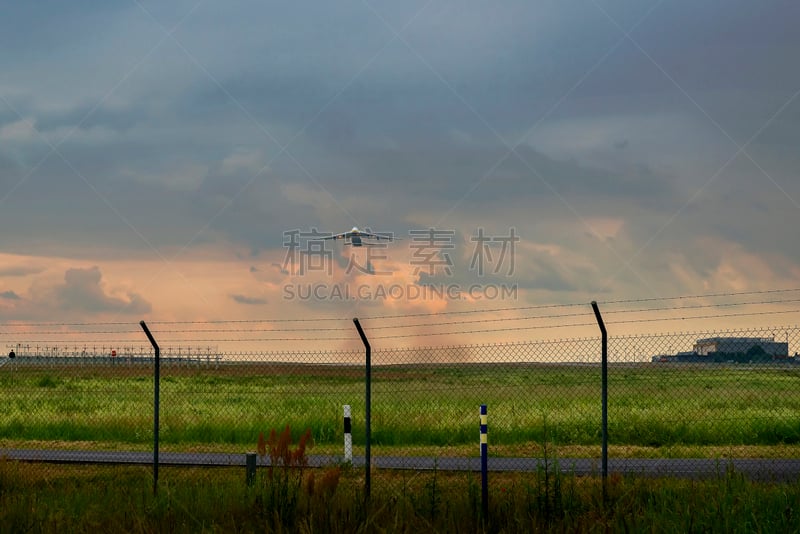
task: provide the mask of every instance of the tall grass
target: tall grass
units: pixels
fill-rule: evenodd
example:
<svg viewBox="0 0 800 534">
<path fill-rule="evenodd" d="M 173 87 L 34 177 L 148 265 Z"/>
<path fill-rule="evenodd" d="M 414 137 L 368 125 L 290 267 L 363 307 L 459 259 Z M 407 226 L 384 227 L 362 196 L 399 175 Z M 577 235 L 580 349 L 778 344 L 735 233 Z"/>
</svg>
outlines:
<svg viewBox="0 0 800 534">
<path fill-rule="evenodd" d="M 564 366 L 464 366 L 377 367 L 373 372 L 372 436 L 375 447 L 472 446 L 476 438 L 476 409 L 481 404 L 488 404 L 492 447 L 527 447 L 543 442 L 545 431 L 543 416 L 562 445 L 595 446 L 600 445 L 600 374 L 594 369 Z M 609 433 L 611 445 L 635 447 L 707 446 L 774 446 L 800 443 L 800 395 L 798 370 L 782 368 L 668 367 L 645 365 L 610 370 Z M 254 443 L 261 429 L 289 424 L 292 428 L 313 428 L 313 441 L 323 448 L 342 442 L 342 404 L 352 405 L 354 443 L 364 443 L 364 389 L 362 377 L 354 368 L 276 368 L 244 366 L 217 370 L 166 370 L 161 384 L 161 443 L 167 446 L 214 444 L 236 446 Z M 120 367 L 107 369 L 19 369 L 0 375 L 0 440 L 88 441 L 145 446 L 152 441 L 153 384 L 145 369 Z"/>
<path fill-rule="evenodd" d="M 524 474 L 491 474 L 489 517 L 481 518 L 479 487 L 476 474 L 416 473 L 376 471 L 373 476 L 373 490 L 369 508 L 363 504 L 363 473 L 342 466 L 326 470 L 304 469 L 301 483 L 291 508 L 272 499 L 273 486 L 264 468 L 259 472 L 260 482 L 247 487 L 243 470 L 226 468 L 208 469 L 162 468 L 157 496 L 153 496 L 149 470 L 133 467 L 99 467 L 26 464 L 0 460 L 0 532 L 81 532 L 85 531 L 172 532 L 262 531 L 267 532 L 576 532 L 800 532 L 800 486 L 751 482 L 733 472 L 719 479 L 703 481 L 610 477 L 605 504 L 598 478 L 553 475 L 544 483 L 544 472 Z"/>
</svg>

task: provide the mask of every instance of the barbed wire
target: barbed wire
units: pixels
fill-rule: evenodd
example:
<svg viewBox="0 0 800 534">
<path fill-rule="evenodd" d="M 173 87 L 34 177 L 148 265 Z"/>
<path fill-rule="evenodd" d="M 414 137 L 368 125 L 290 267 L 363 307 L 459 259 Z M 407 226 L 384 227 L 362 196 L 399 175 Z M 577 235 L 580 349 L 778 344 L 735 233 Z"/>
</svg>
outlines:
<svg viewBox="0 0 800 534">
<path fill-rule="evenodd" d="M 313 318 L 283 319 L 272 318 L 262 319 L 241 319 L 219 320 L 198 320 L 176 321 L 146 321 L 150 325 L 167 325 L 190 324 L 231 324 L 240 323 L 244 324 L 273 323 L 306 322 L 339 321 L 351 321 L 351 318 L 335 317 L 315 317 Z M 93 321 L 80 323 L 72 322 L 14 322 L 8 324 L 18 327 L 46 327 L 69 326 L 112 326 L 116 325 L 125 326 L 130 326 L 134 321 Z"/>
<path fill-rule="evenodd" d="M 756 301 L 743 302 L 725 303 L 702 304 L 674 307 L 643 308 L 635 309 L 613 310 L 602 311 L 603 315 L 609 315 L 623 313 L 647 313 L 657 311 L 678 311 L 687 309 L 718 308 L 751 305 L 781 304 L 784 303 L 795 303 L 800 302 L 800 298 L 796 299 L 786 299 L 778 300 Z"/>
<path fill-rule="evenodd" d="M 463 310 L 447 310 L 436 312 L 427 312 L 362 316 L 362 320 L 387 319 L 399 319 L 403 318 L 504 312 L 509 311 L 523 311 L 588 306 L 586 302 L 567 303 Z M 183 325 L 289 323 L 350 321 L 352 317 L 324 317 L 241 319 L 167 321 L 147 321 L 152 325 Z M 661 301 L 670 301 L 690 299 L 733 297 L 799 292 L 800 288 L 781 289 L 735 292 L 725 292 L 706 294 L 683 295 L 668 297 L 656 297 L 599 301 L 598 304 L 608 305 L 627 304 Z M 7 324 L 7 326 L 22 327 L 54 327 L 63 326 L 70 327 L 93 326 L 130 326 L 132 322 L 122 321 L 91 321 L 87 322 L 16 322 Z M 723 303 L 700 305 L 709 307 L 720 306 L 754 304 L 755 303 Z M 630 313 L 638 310 L 603 310 L 604 313 Z M 650 311 L 647 309 L 639 311 Z"/>
<path fill-rule="evenodd" d="M 351 324 L 335 327 L 322 327 L 318 326 L 258 329 L 248 328 L 201 328 L 207 325 L 234 324 L 255 324 L 305 322 L 316 319 L 287 319 L 283 320 L 153 321 L 153 325 L 192 325 L 200 328 L 181 328 L 156 331 L 155 335 L 168 336 L 167 343 L 233 343 L 280 342 L 319 343 L 335 341 L 358 341 Z M 506 317 L 468 318 L 450 321 L 415 322 L 410 324 L 380 324 L 381 320 L 446 314 L 412 314 L 363 317 L 379 321 L 377 325 L 365 325 L 369 340 L 380 340 L 422 337 L 519 332 L 547 329 L 559 329 L 597 326 L 596 320 L 552 324 L 518 325 L 495 328 L 457 328 L 440 331 L 430 331 L 437 328 L 476 324 L 504 323 L 537 320 L 549 320 L 588 316 L 589 310 L 584 312 Z M 26 340 L 24 344 L 53 345 L 82 343 L 73 338 L 83 335 L 116 336 L 142 332 L 125 322 L 91 323 L 8 323 L 0 335 L 16 337 L 22 335 L 67 337 L 72 339 L 40 339 Z M 644 314 L 730 307 L 791 304 L 800 302 L 798 298 L 697 304 L 676 307 L 656 307 L 602 311 L 607 316 L 636 313 Z M 739 317 L 752 317 L 793 313 L 799 313 L 798 308 L 785 310 L 747 311 L 728 313 L 695 314 L 672 317 L 639 317 L 634 319 L 606 320 L 608 326 L 618 325 Z M 44 326 L 77 326 L 116 325 L 128 327 L 124 329 L 72 330 L 53 330 L 21 332 L 14 331 L 24 326 L 31 327 L 36 324 Z M 711 294 L 704 297 L 736 296 L 762 294 L 789 293 L 800 289 L 774 290 Z M 490 310 L 471 310 L 451 313 L 466 313 L 557 308 L 565 305 L 535 306 L 497 308 Z M 143 343 L 141 338 L 98 339 L 88 342 L 94 344 L 124 345 Z M 331 336 L 291 336 L 279 335 L 287 332 L 303 332 L 316 333 L 331 332 L 348 334 Z M 659 299 L 655 298 L 613 301 L 608 303 L 645 302 L 697 297 L 684 296 Z M 399 330 L 410 328 L 422 329 L 418 332 L 370 336 L 371 332 Z M 235 334 L 238 336 L 194 337 L 205 334 Z M 176 334 L 187 334 L 181 339 L 168 338 Z M 350 319 L 328 319 L 350 323 Z"/>
<path fill-rule="evenodd" d="M 177 340 L 176 339 L 166 340 L 166 342 L 195 343 L 222 342 L 239 342 L 243 343 L 254 342 L 291 341 L 304 342 L 348 341 L 359 340 L 358 335 L 355 331 L 353 336 L 349 337 L 303 338 L 305 337 L 277 338 L 189 338 Z M 41 344 L 73 344 L 76 340 L 60 340 L 27 340 L 23 343 L 28 344 L 38 343 Z M 120 339 L 116 340 L 103 340 L 102 342 L 112 344 L 141 344 L 143 339 Z M 162 342 L 163 341 L 159 341 L 159 346 Z"/>
<path fill-rule="evenodd" d="M 402 334 L 387 336 L 367 336 L 371 339 L 388 339 L 437 335 L 451 335 L 480 333 L 501 332 L 556 328 L 579 327 L 596 326 L 597 322 L 587 322 L 583 323 L 574 323 L 550 325 L 520 326 L 506 328 L 463 330 L 448 332 L 440 332 L 432 333 L 428 332 L 408 334 Z M 643 323 L 661 321 L 672 321 L 696 319 L 736 317 L 780 314 L 787 313 L 800 313 L 800 309 L 795 309 L 791 310 L 781 310 L 758 312 L 747 312 L 728 314 L 720 314 L 665 318 L 637 319 L 609 322 L 605 325 Z"/>
<path fill-rule="evenodd" d="M 542 315 L 515 317 L 499 317 L 479 319 L 465 319 L 456 321 L 417 323 L 401 325 L 370 326 L 370 330 L 377 330 L 401 328 L 411 328 L 435 326 L 444 326 L 465 324 L 536 320 L 546 320 L 560 318 L 588 316 L 592 316 L 592 310 L 588 308 L 587 312 L 560 314 Z M 800 299 L 785 299 L 779 300 L 735 303 L 707 304 L 694 305 L 677 308 L 650 308 L 626 310 L 610 310 L 602 314 L 611 315 L 617 313 L 647 313 L 661 311 L 678 311 L 688 309 L 695 309 L 752 305 L 759 305 L 789 303 L 799 303 Z M 581 323 L 575 326 L 584 326 L 587 324 Z"/>
<path fill-rule="evenodd" d="M 641 323 L 663 321 L 675 321 L 695 319 L 721 318 L 734 317 L 756 316 L 767 315 L 772 315 L 790 313 L 800 313 L 800 309 L 792 309 L 790 310 L 777 310 L 757 312 L 745 312 L 725 314 L 713 314 L 682 317 L 662 318 L 636 319 L 620 321 L 607 322 L 606 324 L 622 324 Z"/>
<path fill-rule="evenodd" d="M 498 317 L 475 319 L 463 319 L 456 321 L 442 321 L 396 325 L 383 325 L 371 326 L 370 330 L 380 330 L 400 328 L 412 328 L 438 326 L 530 320 L 545 320 L 561 318 L 586 316 L 592 312 L 588 310 L 583 312 L 515 317 Z M 757 306 L 771 304 L 786 304 L 800 302 L 800 299 L 779 299 L 773 300 L 688 305 L 679 307 L 656 307 L 603 311 L 604 315 L 638 313 L 671 312 L 691 309 L 720 308 L 752 305 Z M 82 334 L 105 335 L 131 334 L 141 332 L 140 328 L 129 328 L 120 330 L 55 330 L 34 332 L 39 335 L 78 335 Z M 253 329 L 220 328 L 216 329 L 205 328 L 160 330 L 156 333 L 163 334 L 192 333 L 240 333 L 253 332 Z M 333 328 L 323 327 L 281 328 L 271 328 L 263 330 L 269 332 L 343 332 L 351 330 L 351 325 Z M 245 321 L 235 320 L 233 321 L 213 321 L 151 322 L 157 325 L 182 324 L 206 325 L 232 323 L 247 323 L 256 324 L 268 321 Z M 94 326 L 104 324 L 108 325 L 112 324 L 130 326 L 130 323 L 64 323 L 57 325 L 53 323 L 40 323 L 44 326 Z M 514 307 L 494 310 L 519 310 L 530 309 L 534 307 Z M 364 317 L 365 320 L 386 317 L 398 318 L 404 316 L 384 316 Z M 14 334 L 10 331 L 0 331 L 0 335 Z M 426 314 L 409 314 L 404 317 L 422 316 Z M 587 326 L 583 322 L 572 326 Z M 623 321 L 615 321 L 608 324 L 619 324 Z M 9 325 L 19 327 L 31 325 Z M 705 318 L 714 316 L 701 316 Z"/>
<path fill-rule="evenodd" d="M 481 313 L 493 313 L 505 311 L 522 311 L 540 309 L 588 306 L 587 302 L 574 302 L 570 303 L 493 308 L 481 310 L 459 310 L 406 314 L 363 316 L 359 319 L 389 319 L 445 315 L 451 315 Z M 649 302 L 654 301 L 725 297 L 794 292 L 799 292 L 800 288 L 788 288 L 788 289 L 719 293 L 700 295 L 685 295 L 669 297 L 658 297 L 635 299 L 627 299 L 607 301 L 596 301 L 600 304 L 616 304 Z M 613 313 L 612 309 L 606 313 Z M 711 303 L 710 307 L 715 306 Z M 583 315 L 579 313 L 574 315 Z"/>
<path fill-rule="evenodd" d="M 537 330 L 544 329 L 597 326 L 597 322 L 585 322 L 548 325 L 520 326 L 504 328 L 462 330 L 439 332 L 421 332 L 381 336 L 367 336 L 371 340 L 390 339 L 471 334 Z M 288 341 L 301 342 L 353 341 L 359 339 L 355 333 L 351 337 L 332 337 L 318 338 L 296 337 L 200 338 L 186 338 L 178 340 L 170 340 L 167 342 L 195 343 L 222 342 L 238 342 L 242 343 Z M 701 315 L 681 317 L 640 319 L 606 322 L 607 325 L 676 321 L 698 319 L 771 315 L 789 313 L 800 313 L 800 309 L 757 312 L 747 312 L 726 314 Z M 35 339 L 25 341 L 26 344 L 74 344 L 75 340 L 52 339 L 44 340 Z M 121 344 L 130 344 L 141 343 L 142 339 L 113 339 L 98 341 L 98 343 Z"/>
<path fill-rule="evenodd" d="M 712 298 L 768 294 L 794 292 L 800 291 L 800 288 L 787 288 L 785 289 L 761 290 L 754 291 L 732 292 L 705 294 L 687 295 L 668 297 L 654 297 L 635 299 L 627 299 L 607 301 L 596 301 L 600 304 L 618 304 L 672 300 L 707 298 Z"/>
<path fill-rule="evenodd" d="M 345 327 L 335 328 L 301 328 L 254 330 L 255 329 L 184 329 L 162 330 L 154 330 L 152 334 L 200 333 L 225 333 L 270 332 L 300 332 L 311 331 L 315 332 L 332 331 L 342 332 L 349 331 L 353 329 L 352 325 L 346 328 Z M 87 334 L 112 335 L 142 333 L 142 329 L 129 329 L 125 330 L 104 331 L 100 330 L 73 330 L 35 331 L 34 333 L 38 335 L 78 335 Z M 10 334 L 13 332 L 0 331 L 0 335 Z"/>
</svg>

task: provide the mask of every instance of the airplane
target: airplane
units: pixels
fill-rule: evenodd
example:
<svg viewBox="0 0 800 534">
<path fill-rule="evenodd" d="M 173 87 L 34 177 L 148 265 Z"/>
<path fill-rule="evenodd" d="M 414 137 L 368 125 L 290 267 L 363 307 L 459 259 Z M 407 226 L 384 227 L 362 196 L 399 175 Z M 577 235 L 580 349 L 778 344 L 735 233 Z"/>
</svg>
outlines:
<svg viewBox="0 0 800 534">
<path fill-rule="evenodd" d="M 367 246 L 373 246 L 377 243 L 372 243 L 367 240 L 373 239 L 378 241 L 382 240 L 391 241 L 399 239 L 390 233 L 372 233 L 369 228 L 362 230 L 354 226 L 350 231 L 345 232 L 324 237 L 321 238 L 324 240 L 345 240 L 345 244 L 349 244 L 354 247 Z"/>
</svg>

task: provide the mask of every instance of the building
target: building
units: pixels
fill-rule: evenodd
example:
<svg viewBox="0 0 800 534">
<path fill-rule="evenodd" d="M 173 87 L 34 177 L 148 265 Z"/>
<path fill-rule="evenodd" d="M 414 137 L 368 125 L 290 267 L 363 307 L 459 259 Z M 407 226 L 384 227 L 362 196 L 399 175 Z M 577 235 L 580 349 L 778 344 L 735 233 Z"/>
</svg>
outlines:
<svg viewBox="0 0 800 534">
<path fill-rule="evenodd" d="M 777 342 L 772 338 L 738 337 L 715 337 L 711 338 L 698 339 L 694 346 L 694 353 L 700 356 L 708 356 L 720 353 L 726 354 L 753 355 L 767 355 L 775 357 L 787 357 L 789 353 L 788 348 L 788 342 Z"/>
<path fill-rule="evenodd" d="M 683 351 L 676 354 L 660 354 L 652 357 L 653 362 L 715 363 L 758 363 L 773 362 L 778 360 L 790 363 L 800 363 L 800 358 L 789 355 L 788 342 L 777 342 L 772 338 L 742 337 L 714 337 L 696 340 L 692 351 Z"/>
</svg>

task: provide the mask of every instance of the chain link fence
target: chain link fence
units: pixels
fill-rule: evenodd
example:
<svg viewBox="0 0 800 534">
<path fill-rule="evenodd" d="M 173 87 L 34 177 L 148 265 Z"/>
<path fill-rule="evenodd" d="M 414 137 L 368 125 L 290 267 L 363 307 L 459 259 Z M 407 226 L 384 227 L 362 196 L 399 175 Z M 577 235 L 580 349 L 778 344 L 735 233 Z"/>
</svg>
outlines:
<svg viewBox="0 0 800 534">
<path fill-rule="evenodd" d="M 555 468 L 574 474 L 601 474 L 603 452 L 601 335 L 570 339 L 404 348 L 373 347 L 369 374 L 365 366 L 365 351 L 352 327 L 343 321 L 337 334 L 348 341 L 330 341 L 331 349 L 258 351 L 235 348 L 265 338 L 267 330 L 252 325 L 208 324 L 179 329 L 169 324 L 152 324 L 153 333 L 160 346 L 160 380 L 154 378 L 155 353 L 140 329 L 132 325 L 66 327 L 4 325 L 4 337 L 14 339 L 0 365 L 0 456 L 31 460 L 146 464 L 153 460 L 155 392 L 159 391 L 158 451 L 161 465 L 245 465 L 245 453 L 258 450 L 261 464 L 270 462 L 262 447 L 273 429 L 277 434 L 289 427 L 294 444 L 308 428 L 314 443 L 307 451 L 310 465 L 352 463 L 356 469 L 364 466 L 367 454 L 367 408 L 372 469 L 401 473 L 383 480 L 387 491 L 403 491 L 410 479 L 425 480 L 439 472 L 473 473 L 479 469 L 479 406 L 487 405 L 489 470 L 536 473 Z M 800 330 L 797 326 L 615 336 L 608 337 L 607 432 L 609 471 L 646 476 L 705 476 L 723 473 L 731 467 L 755 477 L 796 480 L 800 458 Z M 91 344 L 74 341 L 78 336 L 95 336 Z M 349 433 L 353 449 L 345 447 Z"/>
</svg>

